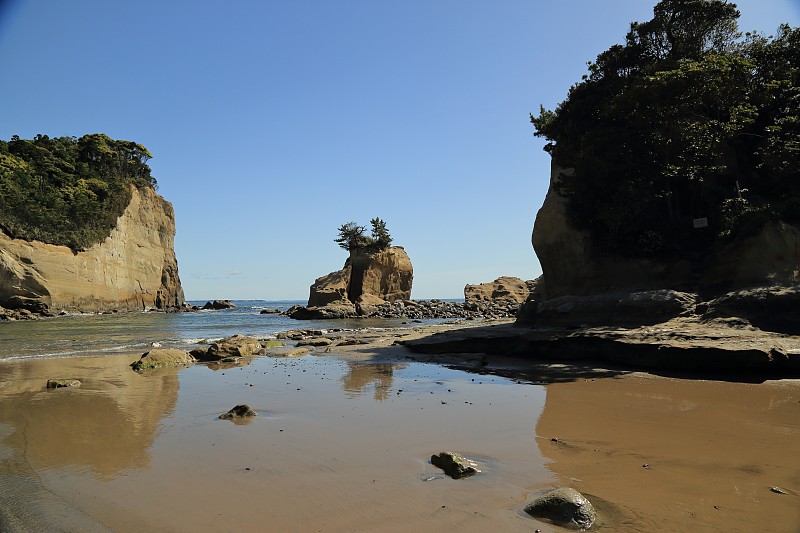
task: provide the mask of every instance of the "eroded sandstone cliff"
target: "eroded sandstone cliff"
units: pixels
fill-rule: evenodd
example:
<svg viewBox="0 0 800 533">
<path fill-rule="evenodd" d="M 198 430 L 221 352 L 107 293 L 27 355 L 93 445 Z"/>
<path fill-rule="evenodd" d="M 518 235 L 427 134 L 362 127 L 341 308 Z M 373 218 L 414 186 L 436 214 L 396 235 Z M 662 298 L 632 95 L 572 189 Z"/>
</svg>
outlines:
<svg viewBox="0 0 800 533">
<path fill-rule="evenodd" d="M 0 231 L 0 306 L 10 308 L 42 309 L 80 311 L 163 309 L 183 306 L 184 301 L 174 249 L 175 219 L 172 205 L 149 188 L 134 188 L 130 203 L 105 241 L 77 254 L 65 247 L 11 238 Z"/>
<path fill-rule="evenodd" d="M 550 186 L 545 200 L 536 217 L 531 241 L 543 271 L 537 294 L 530 299 L 521 312 L 521 321 L 569 322 L 574 324 L 611 323 L 654 323 L 679 315 L 714 316 L 732 316 L 724 311 L 732 301 L 740 307 L 752 307 L 757 304 L 764 308 L 761 313 L 747 318 L 767 325 L 775 321 L 766 319 L 770 313 L 762 304 L 765 299 L 795 302 L 800 298 L 800 228 L 781 221 L 769 221 L 750 236 L 710 246 L 701 253 L 671 258 L 633 258 L 609 253 L 593 242 L 587 232 L 577 229 L 568 216 L 567 200 L 559 187 L 561 176 L 573 172 L 553 162 Z M 800 330 L 800 319 L 794 319 L 790 330 Z M 764 290 L 752 291 L 754 287 L 768 287 Z"/>
</svg>

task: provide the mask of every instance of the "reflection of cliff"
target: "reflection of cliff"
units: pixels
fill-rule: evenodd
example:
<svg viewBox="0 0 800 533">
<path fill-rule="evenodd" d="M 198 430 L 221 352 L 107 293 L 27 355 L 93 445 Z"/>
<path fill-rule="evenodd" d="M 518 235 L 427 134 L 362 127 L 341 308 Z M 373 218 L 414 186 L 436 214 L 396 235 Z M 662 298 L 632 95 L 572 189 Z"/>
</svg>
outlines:
<svg viewBox="0 0 800 533">
<path fill-rule="evenodd" d="M 112 476 L 121 470 L 146 466 L 150 461 L 148 453 L 161 419 L 173 409 L 176 404 L 179 384 L 176 370 L 166 370 L 154 375 L 138 375 L 128 368 L 129 357 L 114 357 L 103 359 L 66 359 L 39 361 L 28 361 L 0 365 L 0 424 L 9 428 L 1 445 L 10 448 L 15 457 L 35 471 L 76 465 L 89 467 L 99 476 Z M 80 389 L 44 390 L 48 377 L 77 377 L 84 383 Z"/>
<path fill-rule="evenodd" d="M 374 396 L 375 400 L 380 401 L 386 400 L 393 384 L 393 373 L 395 369 L 402 369 L 406 365 L 401 365 L 389 363 L 358 363 L 348 362 L 348 372 L 342 377 L 343 387 L 349 398 L 360 396 L 369 385 L 373 385 L 374 389 Z"/>
</svg>

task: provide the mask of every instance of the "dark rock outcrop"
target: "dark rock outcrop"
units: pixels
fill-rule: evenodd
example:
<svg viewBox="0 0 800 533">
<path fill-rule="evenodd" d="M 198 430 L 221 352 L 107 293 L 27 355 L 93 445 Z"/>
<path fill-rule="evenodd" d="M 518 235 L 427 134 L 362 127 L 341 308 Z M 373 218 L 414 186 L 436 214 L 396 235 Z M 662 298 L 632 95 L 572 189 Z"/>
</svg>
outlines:
<svg viewBox="0 0 800 533">
<path fill-rule="evenodd" d="M 800 228 L 780 221 L 767 222 L 750 236 L 715 245 L 699 252 L 657 259 L 633 258 L 610 254 L 594 243 L 587 232 L 577 229 L 569 218 L 566 198 L 559 187 L 560 178 L 573 172 L 553 162 L 550 188 L 535 221 L 532 242 L 543 272 L 535 292 L 531 294 L 519 313 L 519 325 L 558 325 L 572 327 L 601 324 L 632 325 L 655 324 L 678 316 L 743 317 L 758 327 L 791 333 L 800 331 L 800 318 L 795 318 L 800 265 Z"/>
<path fill-rule="evenodd" d="M 221 310 L 225 309 L 236 308 L 235 304 L 229 300 L 214 300 L 206 302 L 202 307 L 202 309 L 207 310 Z"/>
<path fill-rule="evenodd" d="M 654 291 L 604 293 L 582 296 L 561 296 L 538 302 L 532 301 L 526 304 L 530 307 L 535 306 L 527 316 L 529 324 L 568 327 L 596 326 L 609 324 L 634 326 L 659 323 L 678 316 L 685 316 L 694 313 L 697 295 L 693 294 L 663 289 Z"/>
<path fill-rule="evenodd" d="M 696 373 L 762 376 L 800 376 L 800 338 L 759 330 L 739 321 L 702 321 L 694 317 L 684 317 L 649 326 L 633 327 L 604 326 L 572 329 L 539 327 L 525 328 L 509 324 L 469 328 L 440 333 L 417 339 L 398 342 L 413 351 L 435 361 L 445 354 L 459 354 L 457 360 L 466 360 L 466 354 L 488 354 L 492 356 L 510 356 L 543 363 L 582 360 L 599 360 L 628 366 L 634 369 L 684 371 Z"/>
<path fill-rule="evenodd" d="M 361 315 L 356 311 L 354 305 L 342 304 L 308 308 L 301 306 L 293 306 L 284 313 L 292 318 L 302 320 L 311 319 L 352 318 L 384 318 L 420 320 L 425 319 L 502 319 L 515 317 L 520 307 L 517 303 L 503 300 L 491 302 L 482 302 L 478 304 L 470 304 L 435 299 L 431 300 L 413 300 L 398 301 L 391 303 L 386 302 L 365 308 L 361 307 Z"/>
</svg>

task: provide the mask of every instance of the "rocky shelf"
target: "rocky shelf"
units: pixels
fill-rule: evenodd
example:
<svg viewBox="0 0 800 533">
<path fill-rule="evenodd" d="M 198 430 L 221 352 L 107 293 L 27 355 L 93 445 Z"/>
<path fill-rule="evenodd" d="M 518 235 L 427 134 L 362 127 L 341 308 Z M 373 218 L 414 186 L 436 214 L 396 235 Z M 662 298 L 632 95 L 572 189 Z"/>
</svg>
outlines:
<svg viewBox="0 0 800 533">
<path fill-rule="evenodd" d="M 430 300 L 407 300 L 370 306 L 349 307 L 345 306 L 326 306 L 314 307 L 294 306 L 283 313 L 289 317 L 300 320 L 343 318 L 384 318 L 427 319 L 488 319 L 511 318 L 516 316 L 520 308 L 520 304 L 512 301 L 470 302 L 455 302 L 434 299 Z"/>
</svg>

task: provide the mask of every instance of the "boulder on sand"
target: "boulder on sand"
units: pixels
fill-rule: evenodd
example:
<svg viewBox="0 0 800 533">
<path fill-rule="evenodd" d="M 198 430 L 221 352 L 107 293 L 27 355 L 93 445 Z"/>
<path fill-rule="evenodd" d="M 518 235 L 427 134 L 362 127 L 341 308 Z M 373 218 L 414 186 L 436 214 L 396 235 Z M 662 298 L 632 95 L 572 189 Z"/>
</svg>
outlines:
<svg viewBox="0 0 800 533">
<path fill-rule="evenodd" d="M 143 354 L 140 359 L 134 362 L 130 366 L 136 371 L 141 371 L 149 369 L 187 365 L 194 362 L 195 358 L 188 353 L 182 350 L 170 348 L 166 349 L 162 348 L 157 348 Z"/>
<path fill-rule="evenodd" d="M 573 529 L 589 529 L 594 523 L 596 519 L 596 512 L 591 503 L 586 497 L 576 490 L 571 488 L 557 488 L 540 495 L 525 507 L 525 512 L 534 517 L 548 520 L 557 525 Z"/>
<path fill-rule="evenodd" d="M 233 336 L 211 344 L 204 354 L 199 350 L 195 353 L 199 360 L 207 362 L 212 361 L 219 361 L 227 358 L 236 357 L 244 357 L 256 354 L 262 349 L 261 342 L 252 337 L 237 334 Z"/>
<path fill-rule="evenodd" d="M 440 468 L 449 476 L 454 479 L 459 479 L 464 477 L 468 477 L 480 472 L 475 462 L 465 458 L 459 454 L 451 452 L 442 452 L 431 456 L 431 464 Z"/>
</svg>

